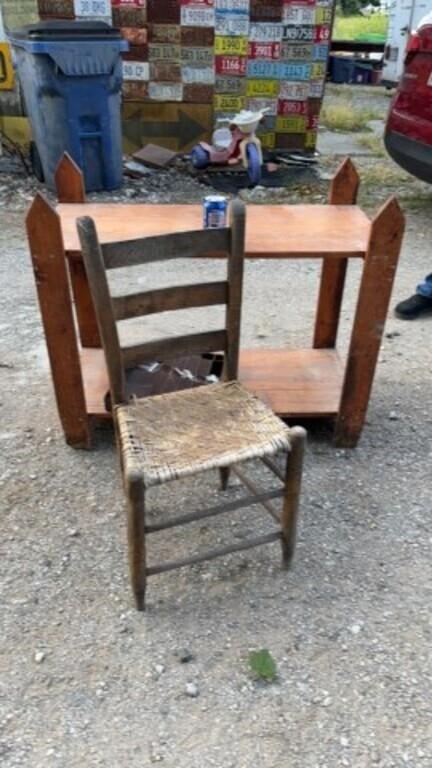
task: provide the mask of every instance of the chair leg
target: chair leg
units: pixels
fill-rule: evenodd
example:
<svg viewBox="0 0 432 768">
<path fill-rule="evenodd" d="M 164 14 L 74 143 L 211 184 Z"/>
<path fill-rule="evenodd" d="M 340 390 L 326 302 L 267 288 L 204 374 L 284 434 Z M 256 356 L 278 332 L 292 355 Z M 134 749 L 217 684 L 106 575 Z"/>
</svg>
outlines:
<svg viewBox="0 0 432 768">
<path fill-rule="evenodd" d="M 287 458 L 285 481 L 284 503 L 281 518 L 282 540 L 282 566 L 288 570 L 294 554 L 296 541 L 297 523 L 299 503 L 301 488 L 303 461 L 306 437 L 306 431 L 301 427 L 294 427 L 291 431 L 291 450 Z"/>
<path fill-rule="evenodd" d="M 128 501 L 128 543 L 130 576 L 137 609 L 141 611 L 145 610 L 146 572 L 145 524 L 145 490 L 142 477 L 139 473 L 126 475 L 126 485 Z"/>
<path fill-rule="evenodd" d="M 224 492 L 228 487 L 230 476 L 230 467 L 225 467 L 227 468 L 221 468 L 220 471 L 221 487 Z"/>
</svg>

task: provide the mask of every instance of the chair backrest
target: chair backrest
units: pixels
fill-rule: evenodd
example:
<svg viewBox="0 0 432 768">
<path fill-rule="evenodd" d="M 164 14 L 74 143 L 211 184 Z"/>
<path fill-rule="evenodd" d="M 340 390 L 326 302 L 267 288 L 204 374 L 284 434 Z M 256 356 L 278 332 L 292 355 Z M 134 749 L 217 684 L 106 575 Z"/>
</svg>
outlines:
<svg viewBox="0 0 432 768">
<path fill-rule="evenodd" d="M 237 200 L 231 203 L 229 227 L 218 229 L 183 232 L 119 242 L 100 244 L 94 221 L 88 217 L 78 218 L 77 225 L 81 247 L 107 364 L 113 405 L 127 402 L 125 370 L 150 360 L 167 360 L 189 354 L 202 354 L 220 351 L 225 353 L 224 380 L 237 379 L 238 372 L 245 237 L 245 205 Z M 227 260 L 227 277 L 225 281 L 184 285 L 114 297 L 110 293 L 107 270 L 172 259 L 199 256 L 225 256 Z M 117 325 L 120 321 L 150 314 L 212 305 L 226 305 L 225 327 L 220 330 L 167 338 L 121 347 Z"/>
</svg>

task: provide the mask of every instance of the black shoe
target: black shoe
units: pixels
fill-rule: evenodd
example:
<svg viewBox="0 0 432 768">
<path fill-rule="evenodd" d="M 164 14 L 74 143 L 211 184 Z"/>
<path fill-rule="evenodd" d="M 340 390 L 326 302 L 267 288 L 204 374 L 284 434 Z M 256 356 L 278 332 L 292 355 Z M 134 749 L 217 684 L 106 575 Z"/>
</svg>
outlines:
<svg viewBox="0 0 432 768">
<path fill-rule="evenodd" d="M 414 295 L 396 305 L 395 309 L 395 313 L 397 317 L 408 320 L 415 319 L 421 315 L 432 312 L 432 298 L 428 298 L 418 294 L 414 294 Z"/>
</svg>

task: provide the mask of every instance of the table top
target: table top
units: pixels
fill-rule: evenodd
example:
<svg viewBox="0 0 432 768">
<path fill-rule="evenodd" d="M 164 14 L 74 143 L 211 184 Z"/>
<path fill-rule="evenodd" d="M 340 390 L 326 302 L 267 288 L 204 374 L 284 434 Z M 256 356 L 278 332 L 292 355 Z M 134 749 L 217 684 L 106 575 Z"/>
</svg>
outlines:
<svg viewBox="0 0 432 768">
<path fill-rule="evenodd" d="M 248 205 L 246 217 L 246 257 L 251 258 L 320 258 L 325 257 L 342 258 L 365 257 L 370 234 L 370 220 L 358 206 L 318 205 Z M 61 220 L 66 254 L 72 258 L 80 258 L 80 249 L 75 220 L 83 215 L 94 218 L 101 243 L 201 229 L 203 213 L 201 205 L 170 205 L 103 203 L 86 203 L 82 204 L 61 204 L 56 208 Z"/>
</svg>

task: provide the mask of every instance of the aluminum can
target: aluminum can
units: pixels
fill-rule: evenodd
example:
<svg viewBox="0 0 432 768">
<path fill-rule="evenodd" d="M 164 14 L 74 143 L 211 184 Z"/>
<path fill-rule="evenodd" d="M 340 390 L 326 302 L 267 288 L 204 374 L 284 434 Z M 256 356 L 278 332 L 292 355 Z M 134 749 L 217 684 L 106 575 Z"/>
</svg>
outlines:
<svg viewBox="0 0 432 768">
<path fill-rule="evenodd" d="M 204 229 L 222 228 L 226 226 L 227 222 L 227 215 L 228 203 L 226 197 L 215 195 L 211 195 L 204 198 L 203 207 L 204 211 L 203 222 Z"/>
</svg>

